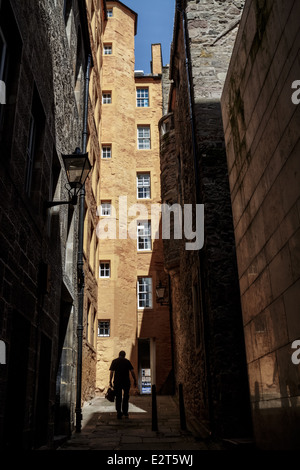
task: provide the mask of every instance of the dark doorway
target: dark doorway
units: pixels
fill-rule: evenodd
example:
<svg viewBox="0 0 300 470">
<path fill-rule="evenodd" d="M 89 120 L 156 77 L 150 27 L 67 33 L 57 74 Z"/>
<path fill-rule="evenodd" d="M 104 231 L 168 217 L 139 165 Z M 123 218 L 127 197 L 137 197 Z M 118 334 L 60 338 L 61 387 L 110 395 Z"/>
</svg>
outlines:
<svg viewBox="0 0 300 470">
<path fill-rule="evenodd" d="M 29 428 L 24 424 L 25 417 L 27 390 L 28 355 L 30 340 L 30 323 L 22 315 L 15 311 L 13 314 L 11 338 L 8 351 L 8 378 L 7 395 L 5 415 L 5 444 L 7 449 L 22 449 L 26 448 L 23 438 L 24 428 Z"/>
<path fill-rule="evenodd" d="M 35 442 L 37 448 L 43 445 L 47 444 L 48 438 L 49 401 L 50 373 L 52 341 L 43 333 L 41 335 L 40 352 L 37 395 L 36 410 Z"/>
</svg>

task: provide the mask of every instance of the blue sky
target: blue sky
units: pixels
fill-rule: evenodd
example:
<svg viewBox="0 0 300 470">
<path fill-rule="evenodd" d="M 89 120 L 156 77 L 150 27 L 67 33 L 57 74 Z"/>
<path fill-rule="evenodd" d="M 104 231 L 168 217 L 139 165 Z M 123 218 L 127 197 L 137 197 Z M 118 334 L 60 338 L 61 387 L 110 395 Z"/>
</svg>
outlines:
<svg viewBox="0 0 300 470">
<path fill-rule="evenodd" d="M 169 64 L 170 58 L 170 47 L 173 35 L 173 28 L 175 8 L 175 0 L 120 0 L 126 5 L 138 14 L 137 34 L 135 37 L 135 56 L 136 60 L 135 65 L 135 70 L 144 70 L 145 73 L 150 73 L 151 49 L 151 44 L 157 43 L 161 43 L 162 47 L 163 65 Z"/>
</svg>

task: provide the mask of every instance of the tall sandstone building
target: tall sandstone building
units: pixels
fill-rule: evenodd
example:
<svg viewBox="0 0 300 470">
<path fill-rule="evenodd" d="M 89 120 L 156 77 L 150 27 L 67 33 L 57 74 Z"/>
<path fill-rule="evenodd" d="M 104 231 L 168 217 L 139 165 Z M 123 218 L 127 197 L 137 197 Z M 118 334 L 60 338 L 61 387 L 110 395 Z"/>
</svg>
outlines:
<svg viewBox="0 0 300 470">
<path fill-rule="evenodd" d="M 135 62 L 134 41 L 137 28 L 137 14 L 119 1 L 107 1 L 107 22 L 103 40 L 101 143 L 100 202 L 98 209 L 99 222 L 97 226 L 99 279 L 98 286 L 98 316 L 97 371 L 96 380 L 97 390 L 102 392 L 109 385 L 109 369 L 112 359 L 118 356 L 119 350 L 125 350 L 128 358 L 132 363 L 138 377 L 139 393 L 150 393 L 152 384 L 156 385 L 158 392 L 166 387 L 171 369 L 171 358 L 169 312 L 168 306 L 157 302 L 155 290 L 159 283 L 167 285 L 163 265 L 162 240 L 156 236 L 159 226 L 151 216 L 151 205 L 160 204 L 160 170 L 158 122 L 162 115 L 162 61 L 160 45 L 152 45 L 152 69 L 149 75 L 134 70 Z"/>
</svg>

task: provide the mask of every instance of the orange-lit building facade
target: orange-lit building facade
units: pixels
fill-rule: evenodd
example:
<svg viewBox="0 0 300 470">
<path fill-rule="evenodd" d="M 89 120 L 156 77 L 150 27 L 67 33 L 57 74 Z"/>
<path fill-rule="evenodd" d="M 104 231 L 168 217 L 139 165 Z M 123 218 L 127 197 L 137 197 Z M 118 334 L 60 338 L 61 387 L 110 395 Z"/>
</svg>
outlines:
<svg viewBox="0 0 300 470">
<path fill-rule="evenodd" d="M 159 226 L 158 217 L 153 217 L 153 208 L 160 207 L 160 171 L 158 123 L 162 115 L 162 67 L 161 48 L 159 44 L 152 45 L 152 55 L 151 74 L 147 75 L 141 72 L 135 72 L 135 60 L 134 41 L 137 28 L 137 14 L 119 1 L 110 1 L 105 3 L 107 8 L 107 22 L 103 38 L 102 74 L 101 78 L 102 92 L 100 135 L 101 142 L 100 157 L 99 202 L 97 211 L 98 221 L 96 233 L 98 246 L 97 254 L 98 274 L 97 353 L 96 390 L 102 394 L 109 384 L 109 369 L 111 361 L 124 349 L 138 376 L 138 393 L 147 393 L 151 392 L 151 385 L 155 384 L 158 391 L 163 391 L 167 385 L 171 367 L 171 356 L 169 310 L 167 302 L 157 303 L 155 291 L 159 281 L 167 287 L 167 279 L 163 267 L 162 239 L 158 236 Z"/>
</svg>

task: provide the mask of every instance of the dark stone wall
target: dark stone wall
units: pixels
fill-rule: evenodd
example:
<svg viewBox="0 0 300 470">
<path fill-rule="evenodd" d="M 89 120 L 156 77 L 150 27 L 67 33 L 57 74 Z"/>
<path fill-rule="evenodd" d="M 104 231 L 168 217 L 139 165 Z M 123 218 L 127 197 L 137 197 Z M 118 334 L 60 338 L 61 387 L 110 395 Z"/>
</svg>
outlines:
<svg viewBox="0 0 300 470">
<path fill-rule="evenodd" d="M 8 45 L 6 63 L 7 104 L 1 106 L 0 163 L 0 226 L 0 286 L 1 302 L 0 339 L 5 342 L 7 351 L 7 363 L 1 367 L 0 430 L 1 447 L 30 449 L 46 445 L 52 446 L 57 408 L 56 380 L 63 346 L 67 330 L 73 346 L 75 333 L 71 308 L 72 304 L 76 305 L 75 289 L 76 281 L 76 270 L 71 269 L 66 273 L 66 240 L 73 236 L 75 248 L 77 238 L 70 231 L 72 212 L 68 206 L 45 211 L 44 203 L 54 198 L 65 201 L 68 197 L 65 188 L 66 178 L 62 168 L 61 153 L 72 153 L 81 143 L 82 124 L 79 118 L 81 112 L 76 103 L 74 93 L 74 61 L 77 51 L 77 27 L 74 22 L 72 41 L 68 44 L 63 14 L 63 1 L 54 2 L 42 1 L 19 2 L 13 0 L 1 2 L 0 22 Z M 35 114 L 36 131 L 31 190 L 26 190 L 31 111 Z M 64 377 L 73 387 L 74 373 L 74 355 L 70 362 L 62 364 Z M 64 403 L 69 409 L 66 419 L 70 429 L 73 396 L 70 390 L 64 395 Z M 74 2 L 74 18 L 79 18 L 76 14 L 77 2 Z M 77 225 L 77 214 L 75 209 L 73 226 Z"/>
<path fill-rule="evenodd" d="M 215 50 L 206 52 L 210 59 L 198 66 L 195 59 L 205 57 L 198 40 L 193 40 L 189 21 L 198 21 L 204 13 L 207 28 L 211 15 L 208 4 L 204 5 L 186 1 L 187 51 L 184 43 L 182 15 L 177 11 L 171 65 L 171 77 L 174 82 L 170 102 L 174 117 L 175 148 L 178 159 L 177 171 L 181 183 L 178 187 L 177 200 L 181 204 L 205 204 L 204 246 L 201 250 L 187 251 L 184 240 L 177 241 L 179 254 L 177 266 L 169 270 L 172 288 L 172 307 L 174 334 L 175 374 L 177 384 L 182 382 L 186 408 L 212 432 L 221 437 L 243 436 L 251 434 L 249 399 L 243 334 L 231 207 L 223 129 L 220 105 L 217 95 L 212 99 L 203 94 L 204 87 L 208 91 L 213 89 L 213 79 L 204 83 L 203 78 L 210 67 L 212 61 L 219 65 L 218 74 L 227 70 Z M 162 167 L 171 157 L 166 154 L 162 136 Z M 165 245 L 166 260 L 170 254 L 170 246 Z M 165 187 L 166 178 L 162 175 L 162 194 Z M 190 65 L 187 75 L 186 56 Z M 170 165 L 169 172 L 174 171 Z M 217 31 L 211 34 L 217 36 Z"/>
</svg>

